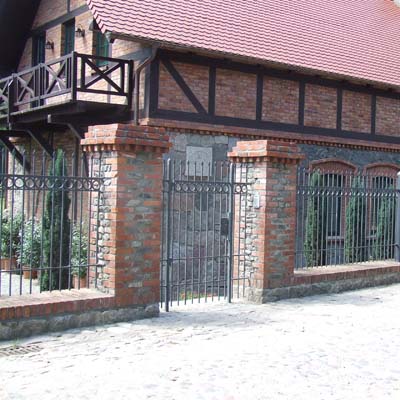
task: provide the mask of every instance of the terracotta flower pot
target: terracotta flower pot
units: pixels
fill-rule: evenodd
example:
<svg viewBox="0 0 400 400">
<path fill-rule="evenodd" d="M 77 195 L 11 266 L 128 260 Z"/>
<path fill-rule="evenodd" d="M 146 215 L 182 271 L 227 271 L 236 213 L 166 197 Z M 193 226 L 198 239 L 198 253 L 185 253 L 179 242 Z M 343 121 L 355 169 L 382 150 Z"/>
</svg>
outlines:
<svg viewBox="0 0 400 400">
<path fill-rule="evenodd" d="M 78 276 L 74 275 L 73 278 L 73 288 L 78 289 L 86 288 L 87 284 L 86 279 L 86 277 L 81 278 Z"/>
<path fill-rule="evenodd" d="M 5 271 L 15 270 L 17 265 L 17 262 L 16 257 L 10 257 L 12 258 L 6 257 L 8 258 L 2 257 L 0 260 L 1 265 L 1 269 Z"/>
<path fill-rule="evenodd" d="M 32 270 L 28 267 L 23 267 L 23 275 L 24 279 L 37 279 L 38 275 L 38 271 L 36 269 L 32 269 Z"/>
</svg>

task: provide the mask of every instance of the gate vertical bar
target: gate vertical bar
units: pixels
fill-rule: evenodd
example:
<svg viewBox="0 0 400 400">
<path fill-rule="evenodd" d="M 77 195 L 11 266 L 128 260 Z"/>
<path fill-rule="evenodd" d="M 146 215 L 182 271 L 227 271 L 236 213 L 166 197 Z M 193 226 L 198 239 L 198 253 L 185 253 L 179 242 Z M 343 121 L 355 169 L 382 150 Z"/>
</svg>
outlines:
<svg viewBox="0 0 400 400">
<path fill-rule="evenodd" d="M 173 188 L 172 181 L 172 177 L 171 160 L 168 158 L 166 167 L 167 187 L 167 225 L 166 229 L 167 241 L 167 260 L 165 272 L 165 311 L 167 312 L 169 311 L 170 293 L 170 274 L 172 259 L 172 240 L 171 235 L 173 234 L 173 230 L 171 233 L 171 227 L 172 223 L 171 219 L 172 199 L 172 192 Z"/>
<path fill-rule="evenodd" d="M 227 285 L 227 298 L 229 304 L 232 300 L 232 281 L 233 259 L 233 240 L 234 242 L 233 233 L 233 226 L 234 214 L 233 212 L 234 208 L 235 176 L 235 166 L 232 162 L 229 165 L 229 208 L 228 212 L 229 224 L 229 231 L 228 238 L 229 242 L 228 255 L 228 262 Z"/>
<path fill-rule="evenodd" d="M 396 190 L 396 214 L 395 219 L 396 217 L 395 226 L 395 260 L 396 262 L 400 262 L 400 171 L 397 175 Z"/>
</svg>

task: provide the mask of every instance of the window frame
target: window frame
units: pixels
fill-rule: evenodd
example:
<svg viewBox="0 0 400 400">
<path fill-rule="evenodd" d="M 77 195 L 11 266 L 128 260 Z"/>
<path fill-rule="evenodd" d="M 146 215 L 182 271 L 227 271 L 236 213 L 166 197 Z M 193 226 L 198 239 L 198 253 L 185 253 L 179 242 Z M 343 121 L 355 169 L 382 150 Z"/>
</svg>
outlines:
<svg viewBox="0 0 400 400">
<path fill-rule="evenodd" d="M 63 38 L 62 49 L 62 56 L 66 55 L 74 51 L 75 49 L 75 19 L 71 19 L 63 24 L 62 27 Z"/>
<path fill-rule="evenodd" d="M 323 178 L 324 187 L 336 187 L 338 191 L 344 189 L 348 183 L 348 178 L 357 173 L 357 167 L 353 164 L 344 160 L 336 158 L 328 158 L 311 161 L 310 164 L 310 169 L 316 172 L 318 171 Z M 330 241 L 340 240 L 344 240 L 345 226 L 346 223 L 345 219 L 347 203 L 346 198 L 342 196 L 335 196 L 331 199 L 335 201 L 335 213 L 330 215 L 335 215 L 336 223 L 335 231 L 332 231 L 332 224 L 330 224 L 330 232 L 327 232 L 327 236 L 326 239 Z M 326 182 L 325 176 L 334 176 L 340 177 L 340 186 Z M 327 200 L 330 201 L 329 197 Z"/>
<path fill-rule="evenodd" d="M 105 57 L 109 57 L 110 43 L 106 37 L 101 31 L 96 22 L 97 21 L 93 21 L 93 54 L 96 56 Z M 96 59 L 95 64 L 99 67 L 108 67 L 109 62 L 105 60 L 100 60 Z"/>
<path fill-rule="evenodd" d="M 46 32 L 40 32 L 42 33 L 35 34 L 32 38 L 32 63 L 31 61 L 32 67 L 33 67 L 41 63 L 44 63 L 46 58 L 46 46 L 45 48 L 46 40 Z"/>
</svg>

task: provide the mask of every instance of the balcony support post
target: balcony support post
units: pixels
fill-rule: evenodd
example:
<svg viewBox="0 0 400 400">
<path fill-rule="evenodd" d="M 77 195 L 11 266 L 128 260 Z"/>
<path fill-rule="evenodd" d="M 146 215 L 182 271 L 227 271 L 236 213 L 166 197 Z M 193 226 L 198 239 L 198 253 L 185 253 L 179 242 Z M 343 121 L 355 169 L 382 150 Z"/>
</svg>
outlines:
<svg viewBox="0 0 400 400">
<path fill-rule="evenodd" d="M 31 169 L 31 167 L 29 161 L 25 160 L 24 162 L 24 157 L 21 153 L 9 139 L 3 135 L 0 135 L 0 140 L 3 144 L 14 157 L 21 166 L 25 166 L 25 168 L 29 173 Z"/>
</svg>

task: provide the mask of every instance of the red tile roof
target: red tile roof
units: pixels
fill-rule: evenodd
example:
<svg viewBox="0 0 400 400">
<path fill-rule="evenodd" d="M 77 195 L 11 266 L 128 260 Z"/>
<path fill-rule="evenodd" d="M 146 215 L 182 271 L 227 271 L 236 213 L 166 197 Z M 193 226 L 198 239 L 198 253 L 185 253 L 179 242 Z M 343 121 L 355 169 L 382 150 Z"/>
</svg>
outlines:
<svg viewBox="0 0 400 400">
<path fill-rule="evenodd" d="M 400 86 L 400 9 L 390 0 L 87 0 L 101 29 L 112 33 L 128 35 L 134 38 L 160 42 L 165 45 L 210 51 L 268 61 L 377 82 Z"/>
</svg>

